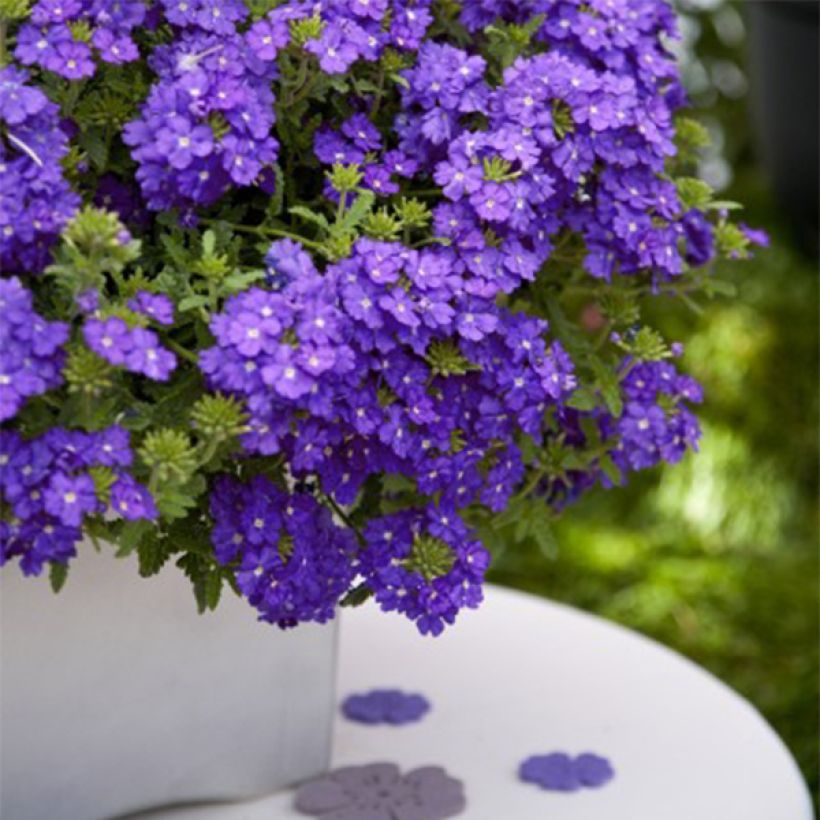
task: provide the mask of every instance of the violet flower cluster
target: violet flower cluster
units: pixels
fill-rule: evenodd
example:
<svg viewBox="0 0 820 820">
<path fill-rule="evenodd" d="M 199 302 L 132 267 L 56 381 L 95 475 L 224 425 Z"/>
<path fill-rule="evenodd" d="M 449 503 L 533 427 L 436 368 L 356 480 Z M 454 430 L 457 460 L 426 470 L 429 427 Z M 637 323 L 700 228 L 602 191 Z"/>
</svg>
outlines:
<svg viewBox="0 0 820 820">
<path fill-rule="evenodd" d="M 342 504 L 352 504 L 369 476 L 395 472 L 411 479 L 422 496 L 437 497 L 438 505 L 372 523 L 366 532 L 367 548 L 351 567 L 361 573 L 383 608 L 404 613 L 424 632 L 438 633 L 465 606 L 476 606 L 481 600 L 480 584 L 489 559 L 457 513 L 474 501 L 501 511 L 525 473 L 515 435 L 521 430 L 540 437 L 548 408 L 559 406 L 575 386 L 572 364 L 559 342 L 545 343 L 546 323 L 498 308 L 493 300 L 470 290 L 463 266 L 450 249 L 412 250 L 400 244 L 361 239 L 350 257 L 318 273 L 308 255 L 287 245 L 275 245 L 268 258 L 280 259 L 291 249 L 283 268 L 297 273 L 278 293 L 254 288 L 232 299 L 211 326 L 218 345 L 203 352 L 200 364 L 214 388 L 243 397 L 252 416 L 243 443 L 248 452 L 269 456 L 284 453 L 295 478 L 319 477 L 321 489 Z M 444 544 L 443 554 L 453 556 L 439 572 L 421 573 L 412 557 L 419 543 Z M 448 353 L 459 372 L 445 372 Z"/>
<path fill-rule="evenodd" d="M 672 115 L 683 99 L 673 59 L 661 48 L 660 35 L 674 35 L 674 17 L 663 2 L 591 2 L 597 16 L 575 11 L 572 3 L 507 4 L 529 6 L 546 17 L 539 34 L 553 46 L 548 53 L 518 60 L 504 72 L 501 84 L 491 85 L 485 59 L 446 44 L 424 43 L 416 66 L 404 75 L 409 83 L 397 124 L 403 150 L 438 182 L 448 201 L 436 208 L 437 227 L 458 247 L 470 269 L 479 277 L 497 268 L 505 272 L 497 284 L 507 292 L 532 279 L 554 250 L 554 237 L 569 229 L 583 236 L 587 250 L 584 265 L 591 275 L 608 280 L 615 271 L 627 274 L 650 268 L 660 277 L 675 277 L 708 239 L 712 228 L 702 213 L 685 210 L 672 182 L 662 177 L 665 161 L 675 153 Z M 465 3 L 465 18 L 475 25 L 496 7 Z M 470 127 L 471 119 L 480 114 L 488 120 L 486 126 Z M 626 26 L 622 21 L 640 19 L 640 25 Z M 488 230 L 501 242 L 488 239 Z"/>
<path fill-rule="evenodd" d="M 307 492 L 285 493 L 264 477 L 257 477 L 247 485 L 223 476 L 217 483 L 211 495 L 210 509 L 214 522 L 212 537 L 217 560 L 224 564 L 235 564 L 236 583 L 243 595 L 260 613 L 260 619 L 286 627 L 306 621 L 325 622 L 333 618 L 339 598 L 346 593 L 355 575 L 354 562 L 356 544 L 352 531 L 333 522 L 330 512 Z"/>
<path fill-rule="evenodd" d="M 0 422 L 13 418 L 30 397 L 40 395 L 61 384 L 64 355 L 62 348 L 68 337 L 69 329 L 65 323 L 47 321 L 35 311 L 31 292 L 25 288 L 17 278 L 0 279 Z"/>
<path fill-rule="evenodd" d="M 128 124 L 122 135 L 139 167 L 136 176 L 149 209 L 162 210 L 173 207 L 183 208 L 213 204 L 233 186 L 248 186 L 269 171 L 277 157 L 278 143 L 270 133 L 275 121 L 274 98 L 270 83 L 276 78 L 276 50 L 282 46 L 287 29 L 273 30 L 261 39 L 271 41 L 258 51 L 253 49 L 254 29 L 243 35 L 236 31 L 237 14 L 245 15 L 242 3 L 174 4 L 175 13 L 168 19 L 181 29 L 173 44 L 155 49 L 150 62 L 159 77 L 142 109 L 141 118 Z"/>
<path fill-rule="evenodd" d="M 46 264 L 49 248 L 78 206 L 80 199 L 69 187 L 64 177 L 61 162 L 68 152 L 68 138 L 59 119 L 57 106 L 38 88 L 30 84 L 27 73 L 11 66 L 0 68 L 0 269 L 5 273 L 39 272 Z"/>
<path fill-rule="evenodd" d="M 83 337 L 90 350 L 111 364 L 158 381 L 167 381 L 177 364 L 176 356 L 161 345 L 157 336 L 153 331 L 142 327 L 132 328 L 121 318 L 115 316 L 105 319 L 90 318 L 86 320 L 83 329 Z"/>
<path fill-rule="evenodd" d="M 133 460 L 128 433 L 120 427 L 115 426 L 96 434 L 55 428 L 37 438 L 25 440 L 14 431 L 0 431 L 0 509 L 8 508 L 12 516 L 0 518 L 0 566 L 17 557 L 24 574 L 39 575 L 47 562 L 60 565 L 76 554 L 76 545 L 83 537 L 83 526 L 86 518 L 109 511 L 111 515 L 127 520 L 154 519 L 158 512 L 146 488 L 134 480 L 128 469 Z M 94 469 L 106 471 L 107 489 L 103 494 L 94 481 Z"/>
<path fill-rule="evenodd" d="M 129 63 L 139 58 L 139 52 L 131 34 L 144 22 L 146 15 L 146 4 L 138 0 L 119 0 L 115 3 L 104 0 L 38 0 L 31 8 L 30 21 L 23 25 L 18 32 L 15 56 L 23 65 L 36 66 L 70 80 L 77 80 L 90 77 L 95 73 L 95 54 L 104 62 L 114 64 Z M 81 30 L 84 36 L 76 36 Z"/>
<path fill-rule="evenodd" d="M 676 36 L 674 13 L 664 0 L 282 0 L 272 3 L 199 0 L 38 0 L 2 29 L 14 64 L 0 69 L 0 353 L 0 420 L 13 426 L 0 440 L 0 555 L 37 574 L 45 563 L 64 567 L 85 527 L 139 554 L 141 572 L 156 573 L 171 557 L 192 579 L 200 607 L 214 607 L 224 582 L 236 588 L 266 621 L 285 627 L 332 618 L 338 605 L 372 598 L 434 636 L 480 601 L 490 554 L 483 545 L 504 513 L 542 516 L 515 529 L 530 532 L 593 485 L 613 486 L 634 471 L 677 460 L 697 445 L 700 387 L 669 360 L 679 352 L 639 319 L 646 294 L 672 293 L 717 255 L 741 257 L 766 237 L 729 219 L 704 184 L 689 176 L 702 127 L 675 125 L 685 98 L 667 41 Z M 599 315 L 598 327 L 584 326 L 584 309 Z"/>
</svg>

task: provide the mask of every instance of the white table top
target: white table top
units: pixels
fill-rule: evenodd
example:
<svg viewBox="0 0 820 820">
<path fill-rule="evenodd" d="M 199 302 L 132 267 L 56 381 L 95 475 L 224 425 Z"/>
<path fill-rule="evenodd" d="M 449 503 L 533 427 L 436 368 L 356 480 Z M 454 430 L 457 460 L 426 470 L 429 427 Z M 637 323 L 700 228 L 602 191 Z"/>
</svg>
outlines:
<svg viewBox="0 0 820 820">
<path fill-rule="evenodd" d="M 422 639 L 402 617 L 382 614 L 372 605 L 343 613 L 339 671 L 339 697 L 374 688 L 394 687 L 426 694 L 434 709 L 419 723 L 398 728 L 361 725 L 337 718 L 333 766 L 391 761 L 406 769 L 437 763 L 465 782 L 468 804 L 464 820 L 811 820 L 813 813 L 808 792 L 794 762 L 781 741 L 753 707 L 708 673 L 677 654 L 633 632 L 582 612 L 509 590 L 490 588 L 483 608 L 463 615 L 457 626 L 436 640 Z M 517 765 L 525 757 L 557 750 L 575 753 L 590 751 L 609 757 L 616 771 L 616 778 L 603 788 L 566 794 L 549 792 L 516 780 Z M 291 809 L 292 793 L 281 793 L 250 803 L 152 813 L 151 820 L 287 820 L 305 817 Z"/>
</svg>

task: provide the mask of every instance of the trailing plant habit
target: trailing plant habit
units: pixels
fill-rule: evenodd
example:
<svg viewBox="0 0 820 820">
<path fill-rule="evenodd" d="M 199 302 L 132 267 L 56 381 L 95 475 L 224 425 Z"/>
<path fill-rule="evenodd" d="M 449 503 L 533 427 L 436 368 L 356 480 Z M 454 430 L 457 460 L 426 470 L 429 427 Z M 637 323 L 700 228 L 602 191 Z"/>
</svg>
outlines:
<svg viewBox="0 0 820 820">
<path fill-rule="evenodd" d="M 675 15 L 663 0 L 246 0 L 36 0 L 0 0 L 0 558 L 61 587 L 82 536 L 138 554 L 141 575 L 153 575 L 171 559 L 191 578 L 200 608 L 215 608 L 226 581 L 269 621 L 284 627 L 332 618 L 337 606 L 373 598 L 434 635 L 479 600 L 493 542 L 550 538 L 549 519 L 594 485 L 619 485 L 632 471 L 678 460 L 697 443 L 699 386 L 673 364 L 679 350 L 640 320 L 644 299 L 676 297 L 692 303 L 726 289 L 709 274 L 714 256 L 745 257 L 761 235 L 729 220 L 733 204 L 714 202 L 710 188 L 690 175 L 706 131 L 678 114 L 685 101 L 667 41 L 675 37 Z"/>
</svg>

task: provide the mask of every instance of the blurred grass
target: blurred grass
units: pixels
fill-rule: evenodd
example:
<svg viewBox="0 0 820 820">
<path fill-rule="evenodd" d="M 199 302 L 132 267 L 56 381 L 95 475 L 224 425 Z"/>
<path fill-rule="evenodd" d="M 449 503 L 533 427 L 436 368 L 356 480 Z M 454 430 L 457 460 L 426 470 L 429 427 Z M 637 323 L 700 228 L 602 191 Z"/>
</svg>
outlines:
<svg viewBox="0 0 820 820">
<path fill-rule="evenodd" d="M 594 492 L 568 511 L 556 527 L 558 553 L 543 556 L 537 549 L 507 552 L 493 565 L 492 580 L 570 603 L 644 632 L 705 666 L 756 705 L 781 735 L 797 759 L 814 795 L 818 790 L 818 700 L 820 616 L 818 590 L 818 274 L 815 263 L 800 256 L 765 189 L 752 170 L 740 174 L 728 195 L 749 204 L 748 221 L 771 230 L 774 245 L 750 263 L 736 263 L 717 273 L 737 283 L 739 297 L 708 304 L 702 317 L 670 302 L 655 307 L 653 319 L 674 339 L 688 339 L 685 367 L 705 384 L 707 399 L 701 413 L 705 433 L 700 454 L 689 456 L 682 464 L 640 476 L 626 489 Z"/>
</svg>

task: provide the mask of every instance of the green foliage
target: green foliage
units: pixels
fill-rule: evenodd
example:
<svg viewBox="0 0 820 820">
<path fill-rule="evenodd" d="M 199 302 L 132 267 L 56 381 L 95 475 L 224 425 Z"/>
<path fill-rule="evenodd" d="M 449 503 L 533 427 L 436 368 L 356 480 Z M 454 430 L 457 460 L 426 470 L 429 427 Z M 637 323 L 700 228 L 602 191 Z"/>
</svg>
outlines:
<svg viewBox="0 0 820 820">
<path fill-rule="evenodd" d="M 118 478 L 112 469 L 108 467 L 93 467 L 89 469 L 89 473 L 94 483 L 96 493 L 98 498 L 103 504 L 108 505 L 110 502 L 111 489 Z"/>
<path fill-rule="evenodd" d="M 103 287 L 107 275 L 117 279 L 129 264 L 133 263 L 140 255 L 140 241 L 132 239 L 116 214 L 86 205 L 68 224 L 63 234 L 63 240 L 55 252 L 55 263 L 45 271 L 55 278 L 59 287 L 68 292 L 72 297 L 88 290 L 98 290 Z"/>
<path fill-rule="evenodd" d="M 65 367 L 63 372 L 68 385 L 68 389 L 71 394 L 78 392 L 93 397 L 99 396 L 112 387 L 114 378 L 114 368 L 87 348 L 77 346 L 69 349 Z"/>
<path fill-rule="evenodd" d="M 69 568 L 67 564 L 62 564 L 51 562 L 49 565 L 49 578 L 52 589 L 55 594 L 60 592 L 64 585 L 68 577 Z"/>
<path fill-rule="evenodd" d="M 511 172 L 512 167 L 512 163 L 500 157 L 493 157 L 483 161 L 484 180 L 501 183 L 512 180 L 520 176 L 520 172 Z"/>
<path fill-rule="evenodd" d="M 531 18 L 526 24 L 509 24 L 499 21 L 495 24 L 485 27 L 484 32 L 487 39 L 485 53 L 491 60 L 495 61 L 502 71 L 513 64 L 518 57 L 530 51 L 534 36 L 544 22 L 545 15 L 541 14 Z"/>
<path fill-rule="evenodd" d="M 290 26 L 291 37 L 296 45 L 301 46 L 308 42 L 309 40 L 316 39 L 321 36 L 322 30 L 324 25 L 318 14 L 311 17 L 303 19 L 291 21 Z"/>
<path fill-rule="evenodd" d="M 337 164 L 332 167 L 332 170 L 327 173 L 327 177 L 335 190 L 342 194 L 353 192 L 357 190 L 363 179 L 363 173 L 358 165 L 345 165 Z"/>
<path fill-rule="evenodd" d="M 681 116 L 676 119 L 676 145 L 678 152 L 678 163 L 684 166 L 693 164 L 697 159 L 701 151 L 709 146 L 711 140 L 708 131 L 702 123 L 690 117 Z"/>
<path fill-rule="evenodd" d="M 23 19 L 28 16 L 30 4 L 28 0 L 0 0 L 0 20 L 9 22 Z"/>
<path fill-rule="evenodd" d="M 197 605 L 200 613 L 210 610 L 214 610 L 218 605 L 221 596 L 223 577 L 221 570 L 205 557 L 194 553 L 187 553 L 176 562 L 192 583 Z"/>
<path fill-rule="evenodd" d="M 417 535 L 414 540 L 410 554 L 404 562 L 405 568 L 409 571 L 418 573 L 429 582 L 450 572 L 455 562 L 455 557 L 450 547 L 442 540 L 426 535 Z"/>
<path fill-rule="evenodd" d="M 433 341 L 428 348 L 426 359 L 434 373 L 442 375 L 462 375 L 479 369 L 476 365 L 472 364 L 461 352 L 456 343 L 452 341 Z"/>
<path fill-rule="evenodd" d="M 386 208 L 382 208 L 368 215 L 363 222 L 363 230 L 366 235 L 377 240 L 388 241 L 395 241 L 400 237 L 402 230 L 401 220 L 389 213 Z"/>
<path fill-rule="evenodd" d="M 172 480 L 183 482 L 190 478 L 197 466 L 197 461 L 195 451 L 186 433 L 172 429 L 162 429 L 150 433 L 145 437 L 139 451 L 140 458 L 151 470 L 152 474 L 160 481 L 166 482 Z"/>
<path fill-rule="evenodd" d="M 563 100 L 555 100 L 553 106 L 553 129 L 559 140 L 563 138 L 574 131 L 575 125 L 572 115 L 571 108 Z"/>
<path fill-rule="evenodd" d="M 697 178 L 689 177 L 681 177 L 676 180 L 677 191 L 682 203 L 686 209 L 694 209 L 706 210 L 712 201 L 714 192 L 709 184 Z"/>
<path fill-rule="evenodd" d="M 403 197 L 395 207 L 396 215 L 404 228 L 412 230 L 417 229 L 424 229 L 429 225 L 432 218 L 432 214 L 428 206 L 424 203 L 417 199 L 413 198 L 408 199 Z"/>
<path fill-rule="evenodd" d="M 225 441 L 247 432 L 247 416 L 242 407 L 240 402 L 232 397 L 206 394 L 199 399 L 191 410 L 191 425 L 202 434 L 204 438 Z"/>
</svg>

